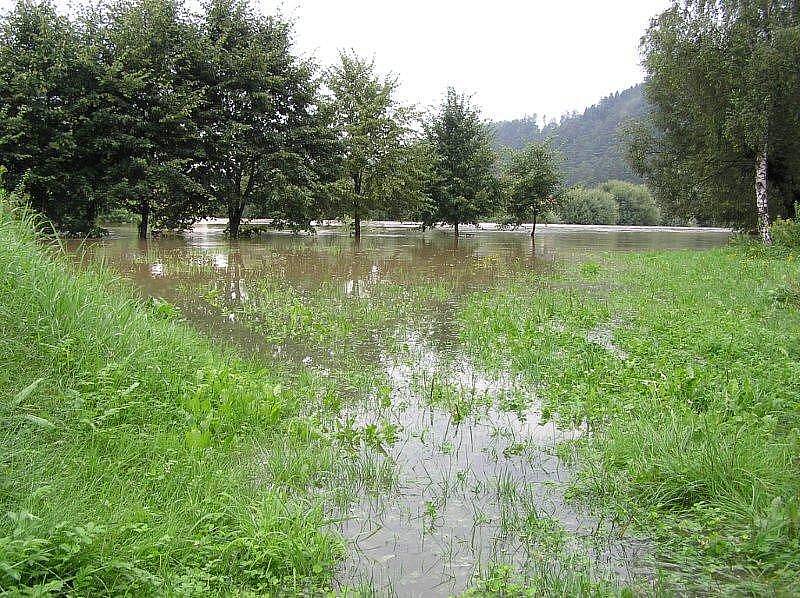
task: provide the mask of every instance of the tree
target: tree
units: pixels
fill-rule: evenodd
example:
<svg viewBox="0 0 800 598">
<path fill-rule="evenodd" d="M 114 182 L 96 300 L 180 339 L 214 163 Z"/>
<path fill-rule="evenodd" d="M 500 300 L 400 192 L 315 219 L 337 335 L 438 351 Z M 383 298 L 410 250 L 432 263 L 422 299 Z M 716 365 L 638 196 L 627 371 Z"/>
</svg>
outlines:
<svg viewBox="0 0 800 598">
<path fill-rule="evenodd" d="M 0 25 L 0 163 L 7 168 L 7 180 L 12 189 L 22 185 L 33 207 L 48 217 L 57 229 L 83 234 L 91 232 L 104 201 L 98 190 L 103 167 L 96 151 L 100 132 L 97 127 L 96 102 L 97 73 L 93 61 L 93 47 L 75 24 L 58 14 L 50 2 L 21 0 Z"/>
<path fill-rule="evenodd" d="M 581 187 L 575 187 L 568 190 L 559 198 L 559 213 L 564 223 L 591 225 L 614 225 L 618 223 L 619 217 L 619 206 L 614 198 L 610 193 L 597 189 L 588 189 Z"/>
<path fill-rule="evenodd" d="M 562 173 L 560 172 L 561 156 L 555 152 L 545 143 L 531 143 L 522 150 L 512 153 L 508 162 L 504 167 L 503 180 L 507 201 L 506 209 L 514 224 L 518 225 L 529 221 L 533 223 L 530 237 L 534 239 L 538 216 L 555 205 L 555 199 L 562 184 Z"/>
<path fill-rule="evenodd" d="M 662 198 L 682 182 L 683 186 L 676 207 L 701 220 L 716 219 L 744 225 L 756 223 L 764 243 L 770 243 L 769 224 L 771 209 L 780 214 L 787 214 L 800 192 L 800 183 L 796 174 L 800 156 L 800 117 L 796 108 L 800 99 L 800 18 L 796 0 L 675 0 L 673 6 L 654 20 L 643 42 L 644 63 L 648 73 L 646 96 L 653 106 L 652 125 L 639 127 L 628 134 L 628 158 Z"/>
<path fill-rule="evenodd" d="M 480 218 L 490 214 L 496 206 L 499 193 L 498 183 L 494 173 L 495 156 L 492 150 L 490 134 L 477 109 L 472 106 L 470 98 L 457 93 L 453 88 L 449 88 L 444 102 L 426 125 L 427 136 L 436 156 L 430 188 L 430 193 L 435 206 L 431 224 L 437 221 L 451 224 L 454 228 L 454 235 L 458 237 L 460 223 L 477 224 Z"/>
<path fill-rule="evenodd" d="M 354 219 L 354 238 L 360 239 L 362 219 L 389 206 L 410 208 L 423 199 L 423 180 L 428 167 L 427 154 L 421 150 L 415 138 L 413 127 L 414 113 L 411 108 L 400 105 L 396 98 L 398 82 L 393 76 L 380 77 L 376 72 L 374 61 L 361 58 L 351 52 L 340 52 L 338 63 L 327 73 L 326 82 L 332 94 L 332 105 L 344 150 L 343 173 L 338 187 L 343 211 Z"/>
<path fill-rule="evenodd" d="M 114 115 L 105 134 L 111 157 L 106 188 L 113 202 L 139 215 L 139 238 L 146 238 L 151 224 L 173 228 L 183 227 L 208 211 L 208 195 L 201 183 L 197 160 L 202 149 L 197 125 L 197 111 L 202 99 L 195 72 L 200 48 L 197 27 L 179 0 L 121 0 L 109 8 L 106 45 L 104 86 L 108 89 L 106 107 Z"/>
<path fill-rule="evenodd" d="M 623 181 L 613 180 L 600 185 L 599 189 L 611 194 L 619 205 L 619 225 L 647 226 L 657 225 L 661 218 L 660 211 L 652 194 L 645 185 L 638 185 Z"/>
<path fill-rule="evenodd" d="M 329 112 L 319 107 L 319 85 L 314 76 L 315 66 L 292 55 L 291 24 L 276 17 L 267 17 L 257 13 L 246 0 L 212 0 L 206 4 L 203 22 L 203 100 L 200 118 L 204 152 L 204 181 L 213 196 L 220 201 L 228 216 L 230 238 L 238 238 L 242 219 L 249 206 L 258 213 L 304 228 L 320 209 L 318 204 L 324 198 L 327 182 L 333 178 L 339 153 Z"/>
</svg>

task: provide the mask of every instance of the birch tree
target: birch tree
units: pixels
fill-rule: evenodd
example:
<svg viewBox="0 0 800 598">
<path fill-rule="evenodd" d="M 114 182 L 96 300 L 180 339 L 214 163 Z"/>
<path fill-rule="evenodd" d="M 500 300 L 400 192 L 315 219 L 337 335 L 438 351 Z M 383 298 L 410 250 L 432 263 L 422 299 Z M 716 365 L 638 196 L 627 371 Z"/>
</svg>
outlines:
<svg viewBox="0 0 800 598">
<path fill-rule="evenodd" d="M 653 106 L 652 129 L 640 128 L 628 144 L 632 164 L 651 183 L 677 183 L 685 188 L 679 191 L 694 214 L 724 220 L 734 224 L 755 224 L 765 245 L 771 243 L 769 226 L 771 211 L 786 216 L 796 200 L 800 186 L 796 172 L 800 150 L 800 119 L 797 108 L 800 97 L 800 25 L 797 0 L 676 0 L 669 9 L 654 19 L 643 41 L 644 64 L 649 75 L 645 93 Z"/>
</svg>

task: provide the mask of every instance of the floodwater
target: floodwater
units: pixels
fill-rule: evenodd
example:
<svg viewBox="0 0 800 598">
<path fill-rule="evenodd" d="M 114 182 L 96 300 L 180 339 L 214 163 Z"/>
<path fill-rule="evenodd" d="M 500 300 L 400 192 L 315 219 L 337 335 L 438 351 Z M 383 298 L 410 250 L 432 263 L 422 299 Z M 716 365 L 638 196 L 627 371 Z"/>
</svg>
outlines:
<svg viewBox="0 0 800 598">
<path fill-rule="evenodd" d="M 550 269 L 555 260 L 572 259 L 588 252 L 663 249 L 706 249 L 726 244 L 727 231 L 620 230 L 604 227 L 540 227 L 534 249 L 525 231 L 468 230 L 457 242 L 444 232 L 394 227 L 369 228 L 358 246 L 340 228 L 323 227 L 317 235 L 295 236 L 282 234 L 231 244 L 224 238 L 222 224 L 200 224 L 184 238 L 139 242 L 131 229 L 114 229 L 114 239 L 69 246 L 72 251 L 104 262 L 134 282 L 144 295 L 162 298 L 177 306 L 190 323 L 219 341 L 236 345 L 240 350 L 329 373 L 344 353 L 375 371 L 376 385 L 344 408 L 340 416 L 341 426 L 393 431 L 378 451 L 362 446 L 363 458 L 390 462 L 395 482 L 379 494 L 364 493 L 331 517 L 351 548 L 335 579 L 338 588 L 366 588 L 380 595 L 449 596 L 465 590 L 491 563 L 506 563 L 536 575 L 570 575 L 581 570 L 599 578 L 612 576 L 625 581 L 648 577 L 646 540 L 630 538 L 567 501 L 563 493 L 571 472 L 555 451 L 558 442 L 587 433 L 583 428 L 563 430 L 539 418 L 537 387 L 507 372 L 483 372 L 458 345 L 453 304 L 461 293 L 486 290 L 517 273 Z M 430 300 L 417 319 L 381 320 L 382 329 L 358 339 L 339 340 L 335 351 L 308 339 L 266 337 L 249 320 L 267 282 L 285 283 L 302 295 L 316 293 L 340 302 L 365 300 L 387 283 L 408 287 L 446 280 L 454 294 Z M 625 353 L 613 344 L 614 321 L 587 333 L 587 338 L 625 360 Z"/>
</svg>

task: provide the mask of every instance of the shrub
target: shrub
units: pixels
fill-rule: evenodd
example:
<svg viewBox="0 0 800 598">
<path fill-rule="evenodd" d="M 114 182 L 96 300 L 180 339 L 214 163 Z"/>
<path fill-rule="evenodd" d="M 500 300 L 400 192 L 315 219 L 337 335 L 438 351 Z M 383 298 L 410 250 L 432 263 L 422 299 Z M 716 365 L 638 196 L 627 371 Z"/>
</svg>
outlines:
<svg viewBox="0 0 800 598">
<path fill-rule="evenodd" d="M 562 220 L 558 213 L 552 210 L 548 210 L 541 215 L 540 219 L 542 223 L 547 224 L 561 224 Z"/>
<path fill-rule="evenodd" d="M 645 185 L 640 185 L 618 180 L 611 180 L 598 187 L 603 191 L 611 194 L 619 204 L 619 224 L 626 225 L 657 225 L 661 220 L 660 210 L 653 196 Z"/>
<path fill-rule="evenodd" d="M 800 248 L 800 223 L 789 219 L 784 220 L 778 217 L 771 227 L 774 244 L 788 248 Z"/>
<path fill-rule="evenodd" d="M 559 209 L 559 213 L 563 222 L 571 224 L 612 225 L 617 224 L 619 217 L 619 205 L 612 194 L 598 189 L 588 189 L 580 187 L 575 187 L 567 191 L 561 198 Z"/>
</svg>

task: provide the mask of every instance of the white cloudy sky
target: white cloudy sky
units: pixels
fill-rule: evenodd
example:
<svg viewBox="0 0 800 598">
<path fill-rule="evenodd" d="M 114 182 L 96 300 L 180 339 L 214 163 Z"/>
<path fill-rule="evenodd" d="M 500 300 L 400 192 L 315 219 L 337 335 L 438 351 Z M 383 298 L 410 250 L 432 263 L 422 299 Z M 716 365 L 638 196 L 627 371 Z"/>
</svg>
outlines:
<svg viewBox="0 0 800 598">
<path fill-rule="evenodd" d="M 267 13 L 278 11 L 295 20 L 298 50 L 315 56 L 323 66 L 332 63 L 339 48 L 351 48 L 363 55 L 374 57 L 380 70 L 394 72 L 401 79 L 403 100 L 425 107 L 438 101 L 448 85 L 472 94 L 488 118 L 503 119 L 532 114 L 554 118 L 566 112 L 585 108 L 609 93 L 629 87 L 643 80 L 637 44 L 652 17 L 668 6 L 669 0 L 253 0 Z M 15 0 L 0 0 L 0 9 L 8 9 Z M 70 0 L 56 0 L 59 5 L 66 6 Z"/>
<path fill-rule="evenodd" d="M 339 0 L 260 0 L 266 12 L 281 7 L 282 12 L 296 19 L 297 41 L 302 51 L 314 53 L 323 65 L 335 59 L 337 48 L 353 48 L 364 55 L 373 55 L 379 67 L 400 76 L 406 100 L 423 106 L 438 101 L 448 84 L 475 95 L 475 101 L 483 108 L 487 117 L 498 119 L 534 114 L 556 117 L 567 111 L 581 110 L 606 95 L 642 81 L 638 44 L 652 17 L 667 7 L 669 0 Z"/>
</svg>

